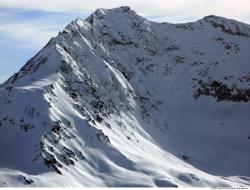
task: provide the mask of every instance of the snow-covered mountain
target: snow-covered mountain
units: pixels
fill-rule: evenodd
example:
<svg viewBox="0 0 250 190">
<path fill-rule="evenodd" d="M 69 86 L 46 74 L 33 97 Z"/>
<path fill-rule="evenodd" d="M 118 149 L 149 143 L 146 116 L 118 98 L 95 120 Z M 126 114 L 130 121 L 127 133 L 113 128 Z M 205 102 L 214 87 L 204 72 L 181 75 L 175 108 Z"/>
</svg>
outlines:
<svg viewBox="0 0 250 190">
<path fill-rule="evenodd" d="M 148 20 L 138 15 L 127 6 L 113 9 L 98 9 L 85 20 L 78 18 L 70 24 L 56 37 L 51 39 L 46 46 L 24 65 L 19 72 L 15 74 L 0 87 L 0 186 L 149 186 L 186 187 L 190 186 L 227 187 L 250 187 L 250 57 L 250 25 L 217 16 L 208 16 L 195 22 L 183 24 L 157 23 Z"/>
</svg>

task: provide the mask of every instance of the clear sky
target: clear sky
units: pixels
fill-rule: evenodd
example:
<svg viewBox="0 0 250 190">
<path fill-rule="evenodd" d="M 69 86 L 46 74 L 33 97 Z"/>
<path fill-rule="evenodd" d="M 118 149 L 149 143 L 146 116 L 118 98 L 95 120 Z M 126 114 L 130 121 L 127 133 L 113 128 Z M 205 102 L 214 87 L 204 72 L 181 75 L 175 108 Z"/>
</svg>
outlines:
<svg viewBox="0 0 250 190">
<path fill-rule="evenodd" d="M 74 19 L 78 17 L 85 18 L 98 8 L 112 8 L 122 6 L 129 6 L 139 14 L 148 18 L 148 19 L 160 22 L 168 22 L 177 23 L 181 22 L 194 21 L 208 15 L 216 15 L 225 17 L 248 23 L 250 23 L 250 0 L 0 0 L 0 83 L 19 70 L 21 66 L 44 46 L 52 36 L 56 36 L 64 27 Z"/>
</svg>

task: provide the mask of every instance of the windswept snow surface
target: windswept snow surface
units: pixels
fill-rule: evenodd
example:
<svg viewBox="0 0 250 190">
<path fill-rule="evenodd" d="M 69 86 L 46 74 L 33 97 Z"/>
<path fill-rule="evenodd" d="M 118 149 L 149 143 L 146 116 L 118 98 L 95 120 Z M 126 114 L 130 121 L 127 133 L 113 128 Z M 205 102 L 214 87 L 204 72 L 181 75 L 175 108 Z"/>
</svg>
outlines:
<svg viewBox="0 0 250 190">
<path fill-rule="evenodd" d="M 113 9 L 98 9 L 85 20 L 79 18 L 71 23 L 30 60 L 15 74 L 0 87 L 0 186 L 72 186 L 157 187 L 249 187 L 250 183 L 250 92 L 249 88 L 250 82 L 250 26 L 233 20 L 215 16 L 208 16 L 195 22 L 183 24 L 155 23 L 138 15 L 127 6 Z"/>
</svg>

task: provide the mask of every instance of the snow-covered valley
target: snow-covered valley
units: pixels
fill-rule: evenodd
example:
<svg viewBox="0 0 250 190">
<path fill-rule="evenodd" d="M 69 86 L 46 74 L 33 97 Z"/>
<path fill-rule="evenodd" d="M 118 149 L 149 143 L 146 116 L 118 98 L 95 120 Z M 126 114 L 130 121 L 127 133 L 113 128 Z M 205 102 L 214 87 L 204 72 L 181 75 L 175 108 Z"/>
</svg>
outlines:
<svg viewBox="0 0 250 190">
<path fill-rule="evenodd" d="M 73 21 L 56 37 L 51 39 L 46 46 L 24 65 L 22 69 L 0 86 L 0 186 L 71 186 L 76 187 L 80 186 L 151 187 L 250 187 L 250 63 L 250 25 L 217 16 L 207 16 L 195 22 L 183 24 L 157 23 L 148 20 L 138 15 L 127 6 L 113 9 L 98 9 L 85 20 L 79 18 Z"/>
</svg>

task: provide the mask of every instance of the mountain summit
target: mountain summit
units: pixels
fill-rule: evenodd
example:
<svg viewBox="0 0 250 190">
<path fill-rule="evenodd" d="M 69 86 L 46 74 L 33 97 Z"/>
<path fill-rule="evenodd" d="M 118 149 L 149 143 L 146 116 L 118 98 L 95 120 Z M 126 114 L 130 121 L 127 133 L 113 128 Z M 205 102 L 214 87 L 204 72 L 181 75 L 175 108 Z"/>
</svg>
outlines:
<svg viewBox="0 0 250 190">
<path fill-rule="evenodd" d="M 158 23 L 150 21 L 138 15 L 127 6 L 113 9 L 98 9 L 85 20 L 79 18 L 73 21 L 30 60 L 16 73 L 0 86 L 0 186 L 105 186 L 198 187 L 245 187 L 250 185 L 250 116 L 250 63 L 250 25 L 217 16 L 208 16 L 195 22 L 183 24 Z"/>
</svg>

